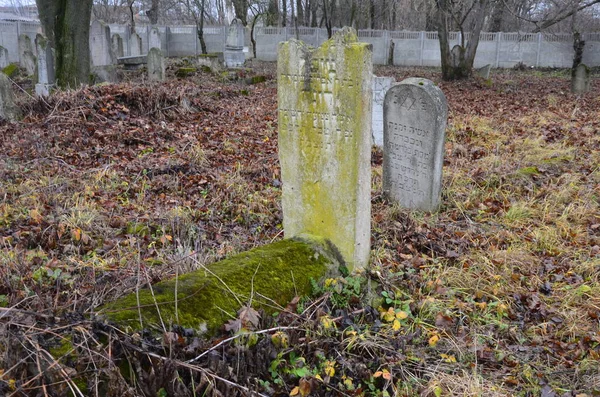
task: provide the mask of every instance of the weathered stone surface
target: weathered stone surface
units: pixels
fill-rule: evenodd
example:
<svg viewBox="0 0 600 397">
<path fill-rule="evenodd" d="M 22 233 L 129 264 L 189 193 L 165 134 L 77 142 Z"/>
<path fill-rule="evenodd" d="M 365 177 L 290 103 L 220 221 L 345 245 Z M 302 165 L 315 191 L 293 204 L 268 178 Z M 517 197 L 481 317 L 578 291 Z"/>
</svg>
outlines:
<svg viewBox="0 0 600 397">
<path fill-rule="evenodd" d="M 35 58 L 32 42 L 30 37 L 24 34 L 20 34 L 18 39 L 19 51 L 19 62 L 24 69 L 26 70 L 28 75 L 34 75 L 36 66 L 36 56 Z"/>
<path fill-rule="evenodd" d="M 385 195 L 407 208 L 428 211 L 437 211 L 440 202 L 442 171 L 447 113 L 447 101 L 442 91 L 429 80 L 418 78 L 409 78 L 389 89 L 384 100 L 384 143 L 383 186 Z"/>
<path fill-rule="evenodd" d="M 115 57 L 112 51 L 112 47 L 110 31 L 110 27 L 95 19 L 91 24 L 89 42 L 91 58 L 91 63 L 92 67 L 111 65 L 115 64 Z"/>
<path fill-rule="evenodd" d="M 572 74 L 572 80 L 571 89 L 573 93 L 578 94 L 582 94 L 588 92 L 590 89 L 590 69 L 584 64 L 579 64 L 575 69 Z"/>
<path fill-rule="evenodd" d="M 459 45 L 455 45 L 451 50 L 451 63 L 452 67 L 459 67 L 460 63 L 461 53 L 465 52 L 464 51 L 463 47 Z"/>
<path fill-rule="evenodd" d="M 10 121 L 16 121 L 19 117 L 19 110 L 15 103 L 14 94 L 12 90 L 12 83 L 9 79 L 4 73 L 0 73 L 0 118 Z"/>
<path fill-rule="evenodd" d="M 477 74 L 484 79 L 487 80 L 490 78 L 490 74 L 492 66 L 491 64 L 488 64 L 478 69 L 477 70 Z"/>
<path fill-rule="evenodd" d="M 148 79 L 151 81 L 164 81 L 165 77 L 165 65 L 164 58 L 162 52 L 159 48 L 153 47 L 148 53 L 147 59 L 147 63 Z"/>
<path fill-rule="evenodd" d="M 0 47 L 0 69 L 2 69 L 6 67 L 10 64 L 9 60 L 9 56 L 8 51 L 5 47 L 1 46 Z"/>
<path fill-rule="evenodd" d="M 51 89 L 55 83 L 54 53 L 46 37 L 40 34 L 37 34 L 35 42 L 38 56 L 37 59 L 37 83 L 35 86 L 35 92 L 37 97 L 47 97 L 50 93 Z"/>
<path fill-rule="evenodd" d="M 211 54 L 200 54 L 198 57 L 198 62 L 199 66 L 209 69 L 207 71 L 216 73 L 222 70 L 222 66 L 224 62 L 224 53 L 213 53 Z"/>
<path fill-rule="evenodd" d="M 126 66 L 125 67 L 125 69 L 136 69 L 140 68 L 147 63 L 147 59 L 148 59 L 147 55 L 142 56 L 138 55 L 139 56 L 125 57 L 118 58 L 118 64 Z"/>
<path fill-rule="evenodd" d="M 391 77 L 381 77 L 373 76 L 373 94 L 372 117 L 372 132 L 373 144 L 379 147 L 383 147 L 383 107 L 385 95 L 390 87 L 392 86 L 395 80 Z"/>
<path fill-rule="evenodd" d="M 367 265 L 370 251 L 370 173 L 372 82 L 372 53 L 370 44 L 359 43 L 353 30 L 346 27 L 316 50 L 296 39 L 279 44 L 278 65 L 279 147 L 283 187 L 284 232 L 287 237 L 307 233 L 321 236 L 333 242 L 350 268 L 362 268 Z"/>
<path fill-rule="evenodd" d="M 124 47 L 123 40 L 120 35 L 115 33 L 116 34 L 112 34 L 111 41 L 111 48 L 114 55 L 118 58 L 124 57 Z"/>
<path fill-rule="evenodd" d="M 245 53 L 243 52 L 245 31 L 241 21 L 236 18 L 232 22 L 229 28 L 228 33 L 224 54 L 224 58 L 225 66 L 229 68 L 236 67 L 241 67 L 245 62 Z"/>
<path fill-rule="evenodd" d="M 140 36 L 136 33 L 132 33 L 129 39 L 129 55 L 130 57 L 139 56 L 142 54 L 142 40 Z"/>
<path fill-rule="evenodd" d="M 121 327 L 129 327 L 136 330 L 160 328 L 161 321 L 165 324 L 178 324 L 186 328 L 203 329 L 210 335 L 231 318 L 228 313 L 234 314 L 245 304 L 252 300 L 255 309 L 263 309 L 270 314 L 276 310 L 272 304 L 262 297 L 270 298 L 283 307 L 297 295 L 308 295 L 311 291 L 311 281 L 336 275 L 341 265 L 331 244 L 321 239 L 305 236 L 299 239 L 284 240 L 248 251 L 170 280 L 153 285 L 153 290 L 145 289 L 133 293 L 105 306 L 101 310 L 101 314 Z"/>
<path fill-rule="evenodd" d="M 155 27 L 151 29 L 149 37 L 149 48 L 157 48 L 162 50 L 162 43 L 160 35 L 160 32 L 158 28 Z"/>
</svg>

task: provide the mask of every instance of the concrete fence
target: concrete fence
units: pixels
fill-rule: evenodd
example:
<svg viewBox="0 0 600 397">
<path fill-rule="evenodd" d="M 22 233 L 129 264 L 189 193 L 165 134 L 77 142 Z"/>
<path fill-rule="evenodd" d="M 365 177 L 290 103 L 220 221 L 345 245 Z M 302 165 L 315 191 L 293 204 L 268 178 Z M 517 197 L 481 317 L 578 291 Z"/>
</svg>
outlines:
<svg viewBox="0 0 600 397">
<path fill-rule="evenodd" d="M 571 67 L 573 55 L 572 38 L 571 34 L 523 33 L 491 33 L 483 32 L 480 37 L 480 41 L 475 62 L 476 68 L 489 64 L 495 67 L 509 68 L 521 62 L 529 66 L 546 67 Z M 394 65 L 413 66 L 440 66 L 440 52 L 437 32 L 386 31 L 382 30 L 358 30 L 358 36 L 361 41 L 371 43 L 373 47 L 373 63 L 378 64 L 388 64 L 391 58 Z M 257 56 L 259 60 L 273 61 L 277 59 L 277 47 L 279 42 L 297 38 L 317 47 L 327 39 L 326 29 L 301 27 L 297 28 L 256 27 L 255 34 L 257 49 Z M 172 57 L 197 55 L 202 52 L 195 25 L 189 26 L 158 26 L 163 54 Z M 38 22 L 18 22 L 0 21 L 0 45 L 7 48 L 10 62 L 19 62 L 18 40 L 19 34 L 26 34 L 34 42 L 36 33 L 41 30 Z M 227 35 L 227 26 L 208 26 L 203 29 L 208 52 L 223 52 Z M 600 66 L 600 32 L 583 35 L 586 42 L 583 60 L 588 66 Z M 130 55 L 130 28 L 125 25 L 110 25 L 111 35 L 118 34 L 123 40 L 123 51 L 125 56 Z M 142 40 L 142 53 L 147 53 L 151 30 L 151 26 L 136 26 L 135 30 Z M 461 41 L 460 33 L 452 32 L 450 36 L 451 47 Z M 245 44 L 249 49 L 246 57 L 253 55 L 250 45 L 250 31 L 246 30 Z"/>
</svg>

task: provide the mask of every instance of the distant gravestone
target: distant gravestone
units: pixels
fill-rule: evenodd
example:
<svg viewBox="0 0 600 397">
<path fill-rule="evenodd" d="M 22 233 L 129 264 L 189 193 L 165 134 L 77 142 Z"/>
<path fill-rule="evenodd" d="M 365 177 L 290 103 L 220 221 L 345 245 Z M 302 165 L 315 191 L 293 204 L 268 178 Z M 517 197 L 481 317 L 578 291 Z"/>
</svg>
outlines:
<svg viewBox="0 0 600 397">
<path fill-rule="evenodd" d="M 242 67 L 245 61 L 245 53 L 243 52 L 245 29 L 240 19 L 234 19 L 229 27 L 228 32 L 224 54 L 224 58 L 225 66 L 229 68 L 232 67 Z"/>
<path fill-rule="evenodd" d="M 35 92 L 37 97 L 48 97 L 51 89 L 55 82 L 54 54 L 47 38 L 40 34 L 37 34 L 35 41 L 38 55 L 37 60 L 37 66 L 38 78 L 37 83 L 35 86 Z"/>
<path fill-rule="evenodd" d="M 19 62 L 22 67 L 26 70 L 28 75 L 33 75 L 35 72 L 36 62 L 36 58 L 34 54 L 33 46 L 30 37 L 24 34 L 20 34 L 18 38 L 19 56 Z"/>
<path fill-rule="evenodd" d="M 142 49 L 142 40 L 140 36 L 136 33 L 132 33 L 129 39 L 129 56 L 137 56 L 141 55 Z"/>
<path fill-rule="evenodd" d="M 486 80 L 489 80 L 492 66 L 491 64 L 488 64 L 478 69 L 477 70 L 477 74 L 481 77 Z"/>
<path fill-rule="evenodd" d="M 455 45 L 451 50 L 451 55 L 450 53 L 451 59 L 451 63 L 452 67 L 459 67 L 460 64 L 461 54 L 464 50 L 463 49 L 460 45 Z"/>
<path fill-rule="evenodd" d="M 91 25 L 90 30 L 89 44 L 90 48 L 92 65 L 93 67 L 112 65 L 116 63 L 112 52 L 111 43 L 110 27 L 97 20 L 94 20 Z"/>
<path fill-rule="evenodd" d="M 394 78 L 388 77 L 381 77 L 373 76 L 373 86 L 372 123 L 372 130 L 373 144 L 379 147 L 383 147 L 383 107 L 385 95 L 394 82 Z"/>
<path fill-rule="evenodd" d="M 384 100 L 384 141 L 383 186 L 385 195 L 406 208 L 427 211 L 436 211 L 440 205 L 441 184 L 447 114 L 447 101 L 442 91 L 429 80 L 418 78 L 409 78 L 389 89 Z"/>
<path fill-rule="evenodd" d="M 367 265 L 370 251 L 370 173 L 372 81 L 372 48 L 370 44 L 358 43 L 355 31 L 345 27 L 317 49 L 295 39 L 279 44 L 278 57 L 278 73 L 279 153 L 283 186 L 282 204 L 284 232 L 287 238 L 307 233 L 317 235 L 329 240 L 335 245 L 350 268 L 363 268 Z"/>
<path fill-rule="evenodd" d="M 573 93 L 578 94 L 582 94 L 588 92 L 590 89 L 590 69 L 584 64 L 579 64 L 572 73 L 572 85 L 571 89 Z"/>
<path fill-rule="evenodd" d="M 148 53 L 147 57 L 147 61 L 148 79 L 151 81 L 164 81 L 165 77 L 165 65 L 163 56 L 162 52 L 159 48 L 153 47 Z"/>
<path fill-rule="evenodd" d="M 149 37 L 149 49 L 153 48 L 157 48 L 162 50 L 162 43 L 159 29 L 155 27 L 151 29 Z"/>
<path fill-rule="evenodd" d="M 111 46 L 113 54 L 114 54 L 117 58 L 124 57 L 124 49 L 123 40 L 119 34 L 113 34 L 111 38 Z"/>
<path fill-rule="evenodd" d="M 9 60 L 9 56 L 8 51 L 5 47 L 1 46 L 0 47 L 0 69 L 4 69 L 6 67 L 10 64 Z"/>
<path fill-rule="evenodd" d="M 12 90 L 12 84 L 10 80 L 4 73 L 0 72 L 0 118 L 10 121 L 16 121 L 19 117 L 19 110 L 15 103 L 14 94 Z"/>
</svg>

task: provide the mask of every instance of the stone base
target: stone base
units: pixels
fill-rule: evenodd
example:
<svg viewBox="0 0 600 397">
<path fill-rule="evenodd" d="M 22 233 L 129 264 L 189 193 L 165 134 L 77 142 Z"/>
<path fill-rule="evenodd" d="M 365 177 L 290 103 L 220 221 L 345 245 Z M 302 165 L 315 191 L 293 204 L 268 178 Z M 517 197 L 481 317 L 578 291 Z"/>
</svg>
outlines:
<svg viewBox="0 0 600 397">
<path fill-rule="evenodd" d="M 224 57 L 224 63 L 227 68 L 233 68 L 242 67 L 245 62 L 245 53 L 241 50 L 227 50 L 223 53 Z"/>
<path fill-rule="evenodd" d="M 224 57 L 223 53 L 214 53 L 212 54 L 202 54 L 198 56 L 198 64 L 202 69 L 207 68 L 212 72 L 217 73 L 221 71 L 223 67 L 224 61 Z"/>
<path fill-rule="evenodd" d="M 37 98 L 44 98 L 49 97 L 53 85 L 48 84 L 44 84 L 38 83 L 39 84 L 35 84 L 35 93 Z"/>
</svg>

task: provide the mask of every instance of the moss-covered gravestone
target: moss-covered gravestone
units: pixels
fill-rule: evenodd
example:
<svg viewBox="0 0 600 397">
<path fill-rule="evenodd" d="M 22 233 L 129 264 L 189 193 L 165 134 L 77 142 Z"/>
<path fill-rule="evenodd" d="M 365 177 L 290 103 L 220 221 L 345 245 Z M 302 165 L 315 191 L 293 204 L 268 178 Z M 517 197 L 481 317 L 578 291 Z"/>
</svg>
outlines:
<svg viewBox="0 0 600 397">
<path fill-rule="evenodd" d="M 16 121 L 19 117 L 19 110 L 15 103 L 14 94 L 12 90 L 12 82 L 5 74 L 0 72 L 0 118 L 10 121 Z"/>
<path fill-rule="evenodd" d="M 305 233 L 319 235 L 332 241 L 350 268 L 361 268 L 367 266 L 370 249 L 370 174 L 372 83 L 372 52 L 370 44 L 359 43 L 353 30 L 344 28 L 321 46 L 315 49 L 295 39 L 279 44 L 278 68 L 279 152 L 283 185 L 282 199 L 285 236 L 290 237 Z"/>
<path fill-rule="evenodd" d="M 384 194 L 406 208 L 427 211 L 437 211 L 440 201 L 446 123 L 447 119 L 447 101 L 442 91 L 430 81 L 422 78 L 408 78 L 389 89 L 384 99 L 384 139 L 383 184 Z"/>
<path fill-rule="evenodd" d="M 296 294 L 305 295 L 311 293 L 311 280 L 317 281 L 324 277 L 331 277 L 337 275 L 341 264 L 333 247 L 325 240 L 304 235 L 302 238 L 285 240 L 263 246 L 237 255 L 225 260 L 208 265 L 204 268 L 182 275 L 177 278 L 156 284 L 151 289 L 142 289 L 103 307 L 100 313 L 120 326 L 138 330 L 144 328 L 160 328 L 162 323 L 168 327 L 172 324 L 177 324 L 187 328 L 206 331 L 209 335 L 216 331 L 227 321 L 237 317 L 238 310 L 251 302 L 255 309 L 264 309 L 268 314 L 277 311 L 273 302 L 283 306 L 293 299 Z"/>
</svg>

